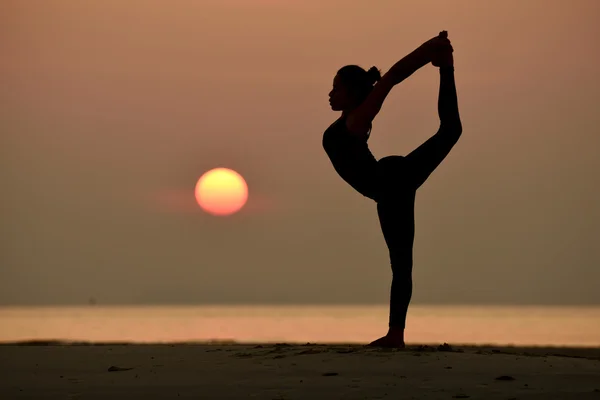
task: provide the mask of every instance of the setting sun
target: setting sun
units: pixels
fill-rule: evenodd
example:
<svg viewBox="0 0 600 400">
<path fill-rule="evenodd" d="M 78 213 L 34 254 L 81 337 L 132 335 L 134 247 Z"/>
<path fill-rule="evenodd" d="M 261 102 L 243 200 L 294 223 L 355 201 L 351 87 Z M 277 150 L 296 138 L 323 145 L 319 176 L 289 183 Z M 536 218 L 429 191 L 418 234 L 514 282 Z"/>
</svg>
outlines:
<svg viewBox="0 0 600 400">
<path fill-rule="evenodd" d="M 203 174 L 197 182 L 195 190 L 195 196 L 198 203 L 202 209 L 211 214 L 221 216 L 230 215 L 240 210 L 246 203 L 248 196 L 248 187 L 243 177 L 235 171 L 225 168 L 215 168 Z"/>
</svg>

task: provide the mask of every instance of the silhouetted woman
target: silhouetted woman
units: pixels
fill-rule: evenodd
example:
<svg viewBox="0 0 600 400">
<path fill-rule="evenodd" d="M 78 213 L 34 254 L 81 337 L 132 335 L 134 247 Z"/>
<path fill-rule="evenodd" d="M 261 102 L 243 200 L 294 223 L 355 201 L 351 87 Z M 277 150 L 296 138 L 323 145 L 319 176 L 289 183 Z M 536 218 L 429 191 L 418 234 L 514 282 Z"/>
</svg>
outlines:
<svg viewBox="0 0 600 400">
<path fill-rule="evenodd" d="M 329 93 L 331 108 L 335 111 L 342 111 L 342 115 L 323 134 L 323 146 L 335 169 L 344 180 L 360 193 L 376 202 L 381 227 L 389 252 L 393 277 L 391 286 L 389 328 L 388 333 L 383 337 L 374 341 L 369 345 L 387 347 L 404 347 L 404 333 L 406 316 L 412 293 L 412 278 L 414 230 L 414 207 L 416 191 L 449 153 L 461 135 L 462 129 L 458 108 L 454 76 L 453 49 L 447 37 L 447 32 L 443 31 L 436 37 L 428 41 L 398 62 L 382 77 L 375 66 L 368 71 L 354 65 L 345 66 L 338 71 L 333 82 L 333 90 Z M 440 83 L 438 107 L 440 126 L 436 134 L 405 157 L 395 155 L 376 160 L 370 151 L 367 143 L 372 124 L 390 90 L 429 62 L 440 68 Z"/>
</svg>

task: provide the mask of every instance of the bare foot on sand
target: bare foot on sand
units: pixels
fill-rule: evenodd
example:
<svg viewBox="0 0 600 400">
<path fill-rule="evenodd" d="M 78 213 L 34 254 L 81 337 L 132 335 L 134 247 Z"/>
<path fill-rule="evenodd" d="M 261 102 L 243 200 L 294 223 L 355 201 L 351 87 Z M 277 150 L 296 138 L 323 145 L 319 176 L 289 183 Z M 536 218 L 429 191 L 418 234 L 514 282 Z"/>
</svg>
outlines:
<svg viewBox="0 0 600 400">
<path fill-rule="evenodd" d="M 405 344 L 403 338 L 387 335 L 372 342 L 367 346 L 371 347 L 375 347 L 396 348 L 405 348 Z"/>
</svg>

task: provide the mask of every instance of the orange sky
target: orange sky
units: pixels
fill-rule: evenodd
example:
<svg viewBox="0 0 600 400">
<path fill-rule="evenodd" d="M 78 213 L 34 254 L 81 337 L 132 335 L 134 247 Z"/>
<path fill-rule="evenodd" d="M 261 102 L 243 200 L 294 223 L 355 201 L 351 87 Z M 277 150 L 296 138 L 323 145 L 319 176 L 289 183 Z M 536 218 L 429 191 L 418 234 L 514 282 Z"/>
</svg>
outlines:
<svg viewBox="0 0 600 400">
<path fill-rule="evenodd" d="M 399 2 L 287 1 L 114 1 L 49 0 L 26 6 L 16 1 L 4 1 L 0 15 L 1 148 L 0 181 L 3 191 L 1 240 L 0 303 L 85 302 L 90 295 L 106 302 L 161 302 L 232 301 L 387 302 L 390 272 L 386 251 L 373 204 L 352 191 L 334 172 L 321 147 L 321 132 L 338 116 L 328 109 L 327 97 L 335 70 L 351 62 L 385 69 L 443 28 L 448 30 L 455 49 L 456 73 L 464 135 L 454 151 L 418 194 L 415 252 L 415 302 L 600 302 L 595 282 L 600 281 L 600 250 L 596 247 L 600 231 L 598 172 L 600 83 L 598 79 L 600 3 L 593 1 L 442 1 Z M 374 155 L 406 154 L 436 131 L 437 71 L 428 66 L 393 91 L 376 122 L 370 142 Z M 194 186 L 201 173 L 218 166 L 232 167 L 246 178 L 251 192 L 244 212 L 230 219 L 217 219 L 202 213 L 194 202 Z"/>
</svg>

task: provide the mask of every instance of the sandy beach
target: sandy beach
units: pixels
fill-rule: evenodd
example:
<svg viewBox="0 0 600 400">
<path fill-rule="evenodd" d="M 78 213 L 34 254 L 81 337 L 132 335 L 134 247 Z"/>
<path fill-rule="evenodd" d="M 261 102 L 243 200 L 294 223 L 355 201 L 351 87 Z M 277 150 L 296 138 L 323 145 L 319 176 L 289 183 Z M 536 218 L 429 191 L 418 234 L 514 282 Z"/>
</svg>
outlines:
<svg viewBox="0 0 600 400">
<path fill-rule="evenodd" d="M 179 344 L 98 344 L 46 342 L 26 342 L 0 345 L 0 399 L 175 399 L 184 398 L 207 399 L 239 399 L 246 398 L 274 400 L 313 399 L 600 399 L 600 348 L 533 348 L 443 345 L 411 345 L 405 350 L 374 349 L 352 344 L 251 344 L 219 343 Z"/>
</svg>

